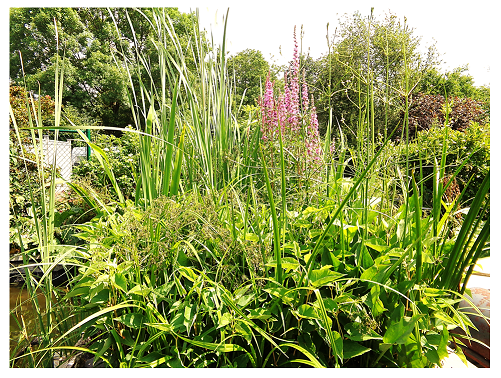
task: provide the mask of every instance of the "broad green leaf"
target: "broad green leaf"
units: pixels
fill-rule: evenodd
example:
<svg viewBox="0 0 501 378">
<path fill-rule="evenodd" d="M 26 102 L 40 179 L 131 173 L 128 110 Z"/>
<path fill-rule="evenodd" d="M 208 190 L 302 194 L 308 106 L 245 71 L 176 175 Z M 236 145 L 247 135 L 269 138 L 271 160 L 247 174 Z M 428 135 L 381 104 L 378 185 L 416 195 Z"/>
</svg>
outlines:
<svg viewBox="0 0 501 378">
<path fill-rule="evenodd" d="M 320 319 L 315 308 L 309 305 L 305 304 L 304 304 L 300 306 L 299 306 L 297 311 L 292 311 L 294 314 L 301 318 L 314 319 Z"/>
<path fill-rule="evenodd" d="M 371 350 L 371 348 L 366 347 L 354 341 L 347 339 L 345 339 L 343 343 L 343 358 L 346 360 L 354 357 L 359 356 Z"/>
<path fill-rule="evenodd" d="M 325 310 L 330 312 L 334 312 L 338 311 L 339 307 L 338 303 L 334 300 L 331 298 L 322 298 L 323 303 Z M 314 307 L 316 308 L 320 308 L 320 303 L 318 303 L 318 298 L 313 304 Z"/>
<path fill-rule="evenodd" d="M 438 365 L 440 364 L 440 358 L 436 350 L 432 348 L 430 349 L 428 349 L 425 354 L 426 358 L 431 362 Z"/>
<path fill-rule="evenodd" d="M 310 281 L 312 286 L 316 287 L 320 287 L 337 280 L 344 276 L 344 274 L 332 271 L 328 268 L 332 267 L 328 265 L 321 268 L 322 269 L 312 270 L 308 277 Z"/>
<path fill-rule="evenodd" d="M 367 269 L 361 274 L 360 279 L 365 280 L 373 280 L 373 277 L 378 273 L 378 269 L 376 265 L 374 265 Z"/>
<path fill-rule="evenodd" d="M 397 238 L 397 240 L 401 241 L 403 237 L 404 232 L 405 220 L 403 219 L 401 219 L 398 224 L 397 229 L 397 234 L 396 232 Z"/>
<path fill-rule="evenodd" d="M 309 228 L 311 225 L 311 223 L 306 220 L 300 219 L 299 219 L 295 221 L 293 225 L 296 227 L 303 228 Z"/>
<path fill-rule="evenodd" d="M 236 322 L 235 327 L 235 332 L 239 334 L 244 338 L 245 338 L 248 343 L 251 343 L 252 337 L 253 336 L 252 331 L 248 325 L 242 322 Z"/>
<path fill-rule="evenodd" d="M 196 316 L 196 305 L 189 305 L 187 304 L 184 309 L 184 319 L 183 323 L 185 326 L 187 330 L 188 334 L 189 334 L 190 329 L 195 320 Z"/>
<path fill-rule="evenodd" d="M 417 321 L 425 315 L 414 315 L 411 319 L 407 319 L 403 316 L 398 322 L 392 323 L 387 329 L 383 337 L 383 342 L 390 344 L 405 344 L 412 332 Z"/>
<path fill-rule="evenodd" d="M 366 246 L 362 245 L 360 249 L 361 249 L 360 254 L 360 265 L 365 269 L 367 269 L 374 265 L 374 261 Z"/>
<path fill-rule="evenodd" d="M 466 366 L 468 366 L 468 361 L 463 352 L 462 348 L 458 345 L 456 343 L 455 352 L 455 353 L 461 360 L 465 365 Z"/>
<path fill-rule="evenodd" d="M 109 298 L 110 294 L 109 289 L 106 288 L 101 290 L 98 293 L 91 298 L 90 303 L 93 304 L 107 302 L 109 301 Z"/>
<path fill-rule="evenodd" d="M 88 294 L 89 292 L 89 287 L 87 286 L 85 287 L 77 287 L 68 292 L 63 298 L 62 300 L 64 301 L 68 299 L 76 296 Z"/>
<path fill-rule="evenodd" d="M 262 308 L 259 308 L 255 309 L 248 309 L 249 313 L 248 318 L 251 319 L 257 319 L 264 320 L 268 319 L 272 317 L 271 310 L 269 309 Z"/>
<path fill-rule="evenodd" d="M 158 287 L 153 290 L 154 294 L 163 298 L 166 298 L 175 284 L 175 282 L 171 281 L 170 281 Z"/>
<path fill-rule="evenodd" d="M 337 355 L 341 361 L 343 360 L 344 356 L 344 343 L 343 339 L 340 334 L 336 331 L 332 331 L 333 337 L 334 337 L 335 349 L 337 351 Z M 330 318 L 327 319 L 331 320 Z"/>
<path fill-rule="evenodd" d="M 300 264 L 299 263 L 295 258 L 289 257 L 281 258 L 282 268 L 288 270 L 293 270 L 298 268 Z M 277 260 L 273 260 L 266 264 L 267 267 L 277 268 Z"/>
<path fill-rule="evenodd" d="M 259 236 L 253 233 L 247 233 L 245 236 L 245 240 L 251 241 L 254 242 L 259 242 Z"/>
<path fill-rule="evenodd" d="M 237 305 L 238 305 L 243 308 L 253 301 L 255 297 L 255 295 L 254 293 L 250 293 L 252 294 L 242 296 L 238 298 L 237 303 L 236 301 Z"/>
<path fill-rule="evenodd" d="M 171 319 L 170 323 L 172 326 L 174 331 L 182 330 L 186 330 L 185 321 L 184 311 L 182 310 L 178 312 L 174 314 L 174 315 Z"/>
<path fill-rule="evenodd" d="M 127 291 L 127 280 L 123 274 L 118 272 L 118 273 L 113 274 L 111 277 L 111 281 L 114 286 L 119 289 L 126 293 Z"/>
<path fill-rule="evenodd" d="M 145 318 L 143 314 L 139 313 L 129 313 L 122 315 L 119 317 L 113 319 L 124 324 L 128 327 L 136 329 L 139 329 L 144 322 Z"/>
<path fill-rule="evenodd" d="M 378 238 L 372 238 L 367 240 L 366 240 L 364 244 L 368 247 L 369 247 L 379 252 L 383 252 L 387 250 L 389 247 L 382 239 Z"/>
<path fill-rule="evenodd" d="M 143 296 L 147 296 L 150 292 L 151 290 L 147 287 L 141 286 L 143 285 L 138 284 L 129 290 L 128 295 L 133 294 Z"/>
<path fill-rule="evenodd" d="M 449 333 L 447 329 L 447 327 L 443 327 L 443 329 L 441 335 L 440 342 L 438 346 L 437 351 L 438 355 L 441 360 L 447 357 L 448 355 L 447 346 L 449 342 Z"/>
<path fill-rule="evenodd" d="M 379 285 L 374 285 L 371 289 L 371 290 L 368 296 L 368 300 L 366 301 L 371 309 L 374 316 L 379 316 L 382 312 L 387 311 L 379 297 L 380 296 L 381 288 Z"/>
<path fill-rule="evenodd" d="M 292 291 L 283 287 L 277 287 L 269 288 L 263 289 L 263 290 L 273 296 L 279 298 L 285 303 L 290 303 L 294 300 L 294 296 Z"/>
<path fill-rule="evenodd" d="M 233 319 L 231 313 L 227 312 L 220 316 L 219 319 L 219 323 L 217 328 L 220 328 L 230 324 Z"/>
</svg>

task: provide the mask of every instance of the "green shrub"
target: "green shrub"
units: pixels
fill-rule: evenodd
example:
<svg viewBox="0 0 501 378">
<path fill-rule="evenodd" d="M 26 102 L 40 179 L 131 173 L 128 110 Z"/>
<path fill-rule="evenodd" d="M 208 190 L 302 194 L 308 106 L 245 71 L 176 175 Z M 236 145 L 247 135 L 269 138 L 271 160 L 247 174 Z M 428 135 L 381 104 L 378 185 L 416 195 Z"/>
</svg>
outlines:
<svg viewBox="0 0 501 378">
<path fill-rule="evenodd" d="M 93 133 L 92 142 L 102 148 L 106 153 L 118 184 L 123 194 L 126 199 L 134 199 L 136 186 L 136 176 L 139 158 L 139 135 L 129 132 L 124 132 L 122 136 L 118 137 L 101 133 Z M 86 178 L 91 180 L 95 189 L 103 191 L 110 187 L 111 183 L 105 171 L 95 157 L 91 156 L 89 160 L 85 160 L 73 168 L 73 178 Z M 111 196 L 116 196 L 112 190 Z"/>
<path fill-rule="evenodd" d="M 24 248 L 36 240 L 33 221 L 31 221 L 31 214 L 38 209 L 39 205 L 41 186 L 50 184 L 49 172 L 47 169 L 43 178 L 39 177 L 39 172 L 35 160 L 35 155 L 29 152 L 26 146 L 32 144 L 29 130 L 19 130 L 19 140 L 14 129 L 13 119 L 9 119 L 9 207 L 10 243 L 20 244 L 18 233 L 25 235 Z M 26 103 L 29 93 L 22 87 L 11 85 L 9 95 L 10 105 L 18 128 L 27 128 L 30 124 L 29 118 L 36 118 L 30 104 L 30 112 Z M 42 96 L 33 104 L 40 105 L 42 123 L 49 126 L 53 120 L 55 102 L 49 96 Z M 33 197 L 29 194 L 32 190 Z"/>
<path fill-rule="evenodd" d="M 467 157 L 469 160 L 456 177 L 457 183 L 461 192 L 465 189 L 466 183 L 473 177 L 462 198 L 462 203 L 469 203 L 477 192 L 481 183 L 489 170 L 490 162 L 490 136 L 489 125 L 482 125 L 474 122 L 463 132 L 448 128 L 446 158 L 445 178 L 451 176 Z M 432 196 L 433 186 L 432 178 L 434 158 L 440 163 L 446 127 L 434 126 L 428 130 L 420 131 L 416 140 L 409 145 L 409 169 L 415 169 L 415 176 L 417 180 L 420 176 L 420 157 L 423 170 L 422 175 L 424 182 L 424 202 L 429 208 Z M 405 145 L 403 142 L 400 146 L 400 156 L 399 161 L 401 168 L 405 167 Z"/>
<path fill-rule="evenodd" d="M 429 129 L 437 124 L 444 125 L 446 120 L 446 109 L 445 98 L 440 95 L 430 95 L 418 93 L 410 97 L 410 104 L 408 112 L 409 126 L 409 138 L 415 138 L 417 132 Z M 454 130 L 465 131 L 471 123 L 484 121 L 486 116 L 485 111 L 482 107 L 482 103 L 469 98 L 463 98 L 456 97 L 448 99 L 448 125 Z M 401 138 L 401 129 L 395 135 L 396 138 Z M 401 117 L 402 124 L 404 119 L 404 113 L 402 110 Z"/>
</svg>

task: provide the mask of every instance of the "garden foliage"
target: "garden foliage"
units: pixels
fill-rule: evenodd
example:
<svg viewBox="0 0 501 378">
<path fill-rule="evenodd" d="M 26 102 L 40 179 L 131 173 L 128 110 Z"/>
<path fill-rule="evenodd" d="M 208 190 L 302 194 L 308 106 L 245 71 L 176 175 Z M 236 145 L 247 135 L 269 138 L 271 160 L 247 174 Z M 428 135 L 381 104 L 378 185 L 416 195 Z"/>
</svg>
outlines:
<svg viewBox="0 0 501 378">
<path fill-rule="evenodd" d="M 102 147 L 107 154 L 109 164 L 112 170 L 125 198 L 134 200 L 136 188 L 136 180 L 138 172 L 139 150 L 139 138 L 137 134 L 125 132 L 119 137 L 101 132 L 94 132 L 92 138 L 92 142 Z M 110 178 L 95 156 L 91 156 L 90 160 L 83 160 L 77 165 L 73 167 L 73 175 L 74 179 L 83 179 L 92 182 L 92 187 L 101 192 L 108 192 L 111 197 L 117 200 L 116 192 L 107 190 L 111 187 Z"/>
<path fill-rule="evenodd" d="M 285 77 L 283 91 L 276 91 L 269 76 L 260 103 L 260 121 L 241 124 L 232 111 L 233 86 L 227 71 L 224 46 L 208 46 L 203 38 L 195 38 L 196 71 L 189 70 L 171 18 L 163 8 L 141 13 L 155 29 L 157 66 L 142 56 L 127 69 L 151 73 L 150 67 L 158 67 L 162 85 L 131 85 L 129 98 L 136 126 L 119 138 L 101 134 L 89 143 L 95 157 L 75 170 L 89 185 L 76 181 L 68 184 L 93 211 L 93 217 L 76 226 L 81 244 L 56 245 L 54 190 L 55 173 L 52 169 L 47 208 L 35 214 L 44 276 L 38 280 L 28 274 L 27 288 L 40 284 L 46 299 L 45 307 L 39 305 L 39 345 L 34 344 L 21 320 L 10 360 L 11 366 L 52 366 L 55 352 L 67 359 L 82 351 L 107 367 L 430 367 L 439 365 L 459 328 L 467 333 L 473 323 L 457 308 L 473 265 L 490 246 L 488 139 L 480 126 L 474 124 L 462 132 L 445 126 L 418 133 L 417 142 L 395 143 L 388 138 L 377 145 L 372 81 L 381 75 L 368 69 L 366 87 L 358 105 L 365 104 L 365 116 L 358 115 L 356 150 L 345 144 L 342 131 L 336 149 L 319 137 L 316 109 L 300 66 L 296 40 L 291 68 Z M 462 208 L 460 199 L 447 200 L 447 182 L 460 181 L 463 167 L 452 167 L 467 155 L 472 161 L 477 189 L 464 218 L 457 224 L 453 215 Z M 50 271 L 58 263 L 78 270 L 66 288 L 52 287 Z M 424 175 L 412 168 L 432 165 L 431 208 L 425 209 Z M 382 35 L 362 31 L 352 36 L 372 39 Z M 355 170 L 349 178 L 343 171 L 350 161 Z M 466 154 L 472 146 L 479 147 L 474 157 Z M 62 106 L 56 100 L 56 115 Z M 465 358 L 456 344 L 456 353 Z"/>
<path fill-rule="evenodd" d="M 418 131 L 430 129 L 433 125 L 447 125 L 452 129 L 464 132 L 472 122 L 478 122 L 483 120 L 485 111 L 482 108 L 482 104 L 470 98 L 461 98 L 455 97 L 446 99 L 440 95 L 430 95 L 419 93 L 410 96 L 410 105 L 408 111 L 409 133 L 409 137 L 415 138 Z M 401 118 L 403 123 L 404 116 L 402 111 Z"/>
</svg>

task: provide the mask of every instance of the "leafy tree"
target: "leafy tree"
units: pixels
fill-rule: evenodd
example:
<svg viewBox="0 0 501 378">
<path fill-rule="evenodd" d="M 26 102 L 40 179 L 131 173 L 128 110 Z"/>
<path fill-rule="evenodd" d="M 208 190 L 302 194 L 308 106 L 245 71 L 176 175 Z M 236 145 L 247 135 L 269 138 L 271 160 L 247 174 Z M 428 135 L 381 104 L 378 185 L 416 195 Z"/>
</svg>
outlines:
<svg viewBox="0 0 501 378">
<path fill-rule="evenodd" d="M 325 132 L 326 125 L 329 119 L 329 97 L 333 112 L 333 126 L 341 125 L 349 141 L 354 141 L 357 137 L 357 125 L 360 119 L 369 119 L 369 111 L 374 114 L 375 133 L 383 135 L 397 125 L 402 95 L 408 95 L 427 69 L 436 65 L 438 56 L 434 46 L 430 46 L 425 57 L 419 51 L 420 38 L 414 34 L 414 30 L 405 23 L 400 22 L 395 15 L 389 14 L 380 20 L 371 15 L 365 19 L 357 11 L 351 18 L 346 15 L 340 21 L 340 25 L 330 47 L 330 53 L 319 59 L 320 68 L 315 88 L 317 99 L 317 109 L 321 133 Z M 338 127 L 333 127 L 334 133 Z"/>
<path fill-rule="evenodd" d="M 267 76 L 271 69 L 269 64 L 264 58 L 262 54 L 259 50 L 247 49 L 229 58 L 227 64 L 229 75 L 234 76 L 235 84 L 235 102 L 237 106 L 241 105 L 257 105 L 257 100 L 261 94 L 261 90 L 264 86 Z"/>
<path fill-rule="evenodd" d="M 133 122 L 127 94 L 129 80 L 127 72 L 123 66 L 115 63 L 114 56 L 134 61 L 139 53 L 150 51 L 156 37 L 152 28 L 145 16 L 150 15 L 151 9 L 101 8 L 11 8 L 10 13 L 10 78 L 20 84 L 23 80 L 20 56 L 21 55 L 28 88 L 37 92 L 39 83 L 42 93 L 54 95 L 54 76 L 56 53 L 56 24 L 60 50 L 60 59 L 64 59 L 64 84 L 63 103 L 77 108 L 108 126 L 124 126 Z M 186 46 L 192 35 L 194 16 L 180 13 L 176 8 L 167 8 L 166 11 L 173 21 L 174 28 L 180 37 L 182 46 Z M 145 74 L 143 80 L 157 80 L 159 70 L 155 62 L 155 56 L 151 55 L 150 74 Z M 137 83 L 138 72 L 132 72 L 133 78 Z"/>
<path fill-rule="evenodd" d="M 451 71 L 446 72 L 442 74 L 435 68 L 430 69 L 425 72 L 416 90 L 418 92 L 430 95 L 439 95 L 445 97 L 449 97 L 468 98 L 482 103 L 482 108 L 487 116 L 490 114 L 490 88 L 486 86 L 482 86 L 478 87 L 474 85 L 474 80 L 472 76 L 468 74 L 468 66 L 458 67 Z"/>
</svg>

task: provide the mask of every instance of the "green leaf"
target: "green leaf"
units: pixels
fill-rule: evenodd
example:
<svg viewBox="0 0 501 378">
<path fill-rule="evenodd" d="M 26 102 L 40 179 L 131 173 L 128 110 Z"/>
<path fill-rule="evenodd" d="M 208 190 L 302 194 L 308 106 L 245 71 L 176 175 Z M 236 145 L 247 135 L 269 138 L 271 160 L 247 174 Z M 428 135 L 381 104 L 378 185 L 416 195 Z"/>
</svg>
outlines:
<svg viewBox="0 0 501 378">
<path fill-rule="evenodd" d="M 260 308 L 256 309 L 248 309 L 249 313 L 248 318 L 251 319 L 257 319 L 264 320 L 268 319 L 272 317 L 271 311 L 272 310 L 263 308 Z"/>
<path fill-rule="evenodd" d="M 303 228 L 307 228 L 311 226 L 311 223 L 306 220 L 299 219 L 295 221 L 294 224 L 295 227 Z"/>
<path fill-rule="evenodd" d="M 437 349 L 437 352 L 440 359 L 441 360 L 447 357 L 448 355 L 447 347 L 449 340 L 449 334 L 447 329 L 448 328 L 444 326 L 441 335 L 440 342 Z"/>
<path fill-rule="evenodd" d="M 390 324 L 383 337 L 383 342 L 390 344 L 405 344 L 412 332 L 417 321 L 425 315 L 422 314 L 420 315 L 415 315 L 409 319 L 402 317 L 398 322 Z"/>
<path fill-rule="evenodd" d="M 314 355 L 304 348 L 298 345 L 290 343 L 284 343 L 279 346 L 290 347 L 296 349 L 301 352 L 307 357 L 309 358 L 309 361 L 303 360 L 294 360 L 297 362 L 303 363 L 307 364 L 316 368 L 325 368 L 325 366 L 321 364 L 321 363 Z M 295 361 L 291 361 L 289 362 L 293 362 Z"/>
<path fill-rule="evenodd" d="M 255 298 L 255 294 L 251 293 L 253 294 L 245 295 L 244 295 L 238 298 L 237 303 L 236 301 L 237 305 L 238 305 L 243 308 L 249 304 Z"/>
<path fill-rule="evenodd" d="M 173 329 L 172 325 L 168 323 L 144 323 L 144 325 L 152 327 L 165 332 L 172 333 Z"/>
<path fill-rule="evenodd" d="M 140 359 L 138 359 L 138 362 L 146 362 L 146 366 L 152 368 L 158 367 L 163 364 L 166 363 L 172 359 L 172 356 L 163 356 L 159 353 L 155 352 L 153 352 L 145 356 Z"/>
<path fill-rule="evenodd" d="M 235 332 L 239 334 L 250 344 L 252 339 L 253 334 L 252 331 L 248 325 L 242 322 L 236 322 L 235 327 Z"/>
<path fill-rule="evenodd" d="M 288 270 L 293 270 L 297 269 L 300 265 L 298 261 L 294 258 L 290 257 L 286 257 L 281 259 L 282 264 L 282 268 Z M 276 268 L 277 266 L 277 260 L 273 260 L 266 264 L 267 267 Z"/>
<path fill-rule="evenodd" d="M 323 304 L 326 311 L 334 312 L 338 311 L 339 307 L 338 303 L 334 300 L 331 298 L 322 298 Z M 319 300 L 318 298 L 313 304 L 314 307 L 316 308 L 320 308 L 321 306 L 322 305 L 318 302 Z"/>
<path fill-rule="evenodd" d="M 364 271 L 361 275 L 360 278 L 362 280 L 372 280 L 374 276 L 378 273 L 378 269 L 376 265 L 374 265 Z"/>
<path fill-rule="evenodd" d="M 113 319 L 115 320 L 122 323 L 128 327 L 136 329 L 140 328 L 144 322 L 145 318 L 143 314 L 139 313 L 128 313 L 116 318 Z"/>
<path fill-rule="evenodd" d="M 150 292 L 151 290 L 147 287 L 141 286 L 143 285 L 138 284 L 129 290 L 127 294 L 129 295 L 132 294 L 143 296 L 147 296 Z"/>
<path fill-rule="evenodd" d="M 383 252 L 387 250 L 389 247 L 382 239 L 378 238 L 372 238 L 367 240 L 366 240 L 364 244 L 368 247 L 369 247 L 379 252 Z"/>
<path fill-rule="evenodd" d="M 196 306 L 192 306 L 187 304 L 184 309 L 184 321 L 183 323 L 187 329 L 188 335 L 190 330 L 191 326 L 194 322 L 196 317 Z"/>
<path fill-rule="evenodd" d="M 315 308 L 309 305 L 305 304 L 304 304 L 300 306 L 299 306 L 297 311 L 292 311 L 294 314 L 301 318 L 314 319 L 320 319 Z"/>
<path fill-rule="evenodd" d="M 70 298 L 81 295 L 85 295 L 89 293 L 89 288 L 88 286 L 80 287 L 77 286 L 66 294 L 63 298 L 62 300 L 64 301 Z"/>
<path fill-rule="evenodd" d="M 438 351 L 432 348 L 426 351 L 425 356 L 429 361 L 435 364 L 440 365 L 440 358 L 437 352 Z"/>
<path fill-rule="evenodd" d="M 108 302 L 109 300 L 109 289 L 106 288 L 101 290 L 95 295 L 94 295 L 90 301 L 91 304 L 95 304 L 99 303 Z"/>
<path fill-rule="evenodd" d="M 162 298 L 166 298 L 169 294 L 172 288 L 175 284 L 175 282 L 174 281 L 170 281 L 158 287 L 153 290 L 154 294 Z"/>
<path fill-rule="evenodd" d="M 246 233 L 245 238 L 245 240 L 255 242 L 259 242 L 259 236 L 253 233 Z"/>
<path fill-rule="evenodd" d="M 354 357 L 359 356 L 371 350 L 371 348 L 366 347 L 354 341 L 347 339 L 345 339 L 343 343 L 343 358 L 346 360 Z"/>
<path fill-rule="evenodd" d="M 312 286 L 317 287 L 323 286 L 327 284 L 337 280 L 344 276 L 344 274 L 332 271 L 328 268 L 332 267 L 330 265 L 326 265 L 320 269 L 311 271 L 308 276 Z"/>
<path fill-rule="evenodd" d="M 218 328 L 220 328 L 230 324 L 233 319 L 233 318 L 230 312 L 226 312 L 221 316 L 219 318 Z"/>
<path fill-rule="evenodd" d="M 266 292 L 275 297 L 279 298 L 285 303 L 291 303 L 294 299 L 294 297 L 292 291 L 283 287 L 279 286 L 276 287 L 263 289 Z"/>
<path fill-rule="evenodd" d="M 374 316 L 379 316 L 382 312 L 387 311 L 379 297 L 380 296 L 381 288 L 379 285 L 374 285 L 371 289 L 371 290 L 367 298 L 366 304 L 368 304 L 372 311 Z"/>
<path fill-rule="evenodd" d="M 126 293 L 127 291 L 127 281 L 125 277 L 122 273 L 116 273 L 111 276 L 111 281 L 113 285 L 114 286 L 119 289 Z"/>
<path fill-rule="evenodd" d="M 198 278 L 198 277 L 195 272 L 191 268 L 183 266 L 179 268 L 179 270 L 180 274 L 185 277 L 192 282 L 195 282 Z"/>
</svg>

